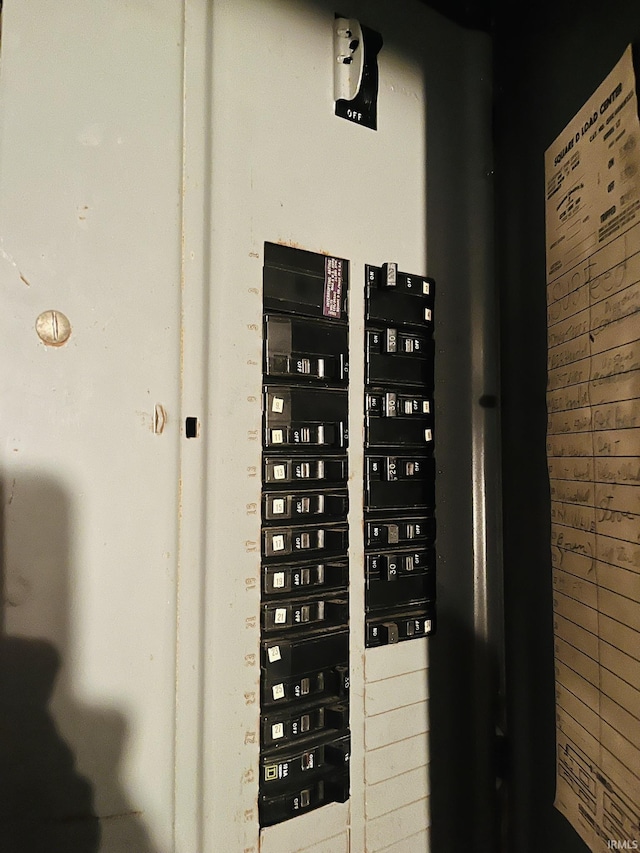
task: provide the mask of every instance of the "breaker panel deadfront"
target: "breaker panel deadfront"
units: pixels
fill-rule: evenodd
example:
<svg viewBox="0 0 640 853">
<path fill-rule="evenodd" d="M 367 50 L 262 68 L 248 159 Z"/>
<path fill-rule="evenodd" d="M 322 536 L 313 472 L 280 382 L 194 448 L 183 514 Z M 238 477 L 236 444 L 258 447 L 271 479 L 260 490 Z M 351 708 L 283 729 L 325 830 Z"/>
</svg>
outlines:
<svg viewBox="0 0 640 853">
<path fill-rule="evenodd" d="M 480 336 L 481 325 L 467 323 L 464 305 L 483 289 L 463 263 L 459 217 L 449 210 L 465 195 L 461 125 L 470 128 L 489 55 L 477 39 L 413 0 L 393 4 L 356 0 L 337 10 L 328 0 L 211 0 L 53 4 L 3 0 L 0 87 L 0 283 L 5 293 L 2 426 L 4 634 L 8 651 L 25 641 L 48 652 L 46 671 L 33 671 L 35 709 L 71 756 L 87 797 L 42 824 L 72 835 L 85 820 L 98 829 L 101 853 L 400 853 L 428 849 L 432 802 L 430 727 L 430 650 L 447 633 L 436 627 L 436 551 L 440 599 L 450 571 L 468 567 L 472 532 L 469 488 L 450 485 L 462 447 L 470 455 L 469 417 L 441 417 L 472 374 L 464 329 Z M 37 769 L 48 802 L 58 802 L 56 781 Z"/>
</svg>

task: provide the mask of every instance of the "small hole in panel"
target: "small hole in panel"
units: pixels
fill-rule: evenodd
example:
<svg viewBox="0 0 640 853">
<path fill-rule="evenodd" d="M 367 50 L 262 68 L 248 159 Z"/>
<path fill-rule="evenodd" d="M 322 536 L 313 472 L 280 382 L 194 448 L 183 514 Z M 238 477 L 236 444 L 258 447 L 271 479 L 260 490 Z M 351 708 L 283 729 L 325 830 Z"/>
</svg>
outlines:
<svg viewBox="0 0 640 853">
<path fill-rule="evenodd" d="M 185 432 L 186 438 L 197 438 L 199 434 L 199 428 L 198 419 L 195 417 L 187 417 L 185 423 Z"/>
</svg>

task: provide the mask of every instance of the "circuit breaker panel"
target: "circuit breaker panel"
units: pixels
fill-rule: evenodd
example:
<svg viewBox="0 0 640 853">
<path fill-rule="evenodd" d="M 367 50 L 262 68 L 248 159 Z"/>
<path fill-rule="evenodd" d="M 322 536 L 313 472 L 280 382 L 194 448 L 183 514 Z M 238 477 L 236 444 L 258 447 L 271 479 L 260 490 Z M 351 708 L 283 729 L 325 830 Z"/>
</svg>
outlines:
<svg viewBox="0 0 640 853">
<path fill-rule="evenodd" d="M 349 264 L 344 260 L 267 242 L 264 255 L 263 296 L 264 307 L 262 536 L 260 825 L 269 826 L 331 802 L 344 802 L 349 796 L 349 712 L 348 491 L 348 331 L 346 305 Z"/>
<path fill-rule="evenodd" d="M 452 627 L 429 639 L 435 628 L 435 553 L 437 549 L 440 599 L 470 564 L 475 493 L 467 487 L 472 426 L 467 404 L 482 397 L 477 364 L 482 327 L 468 294 L 482 295 L 479 260 L 462 250 L 467 224 L 465 163 L 485 174 L 486 151 L 459 129 L 473 127 L 491 67 L 487 44 L 416 1 L 353 0 L 339 9 L 327 0 L 254 0 L 88 4 L 3 1 L 0 89 L 0 282 L 8 309 L 2 314 L 3 365 L 2 448 L 4 624 L 7 649 L 26 641 L 47 655 L 35 697 L 92 796 L 42 824 L 69 837 L 90 818 L 101 831 L 100 853 L 144 850 L 177 853 L 399 853 L 430 848 L 431 814 L 438 811 L 435 762 L 443 730 L 432 713 L 445 705 L 437 668 Z M 375 90 L 375 128 L 360 120 L 359 97 Z M 336 84 L 360 85 L 375 58 L 377 86 L 357 93 Z M 42 333 L 42 319 L 68 320 L 68 336 Z M 434 280 L 438 282 L 438 328 L 433 336 Z M 434 439 L 437 424 L 437 542 Z M 58 776 L 45 789 L 57 803 Z M 437 394 L 434 389 L 434 336 L 437 342 Z M 51 55 L 52 36 L 66 49 Z"/>
<path fill-rule="evenodd" d="M 433 312 L 435 282 L 430 278 L 399 272 L 396 263 L 386 263 L 381 267 L 367 265 L 365 269 L 365 479 L 364 483 L 366 603 L 366 643 L 368 647 L 395 643 L 431 634 L 435 631 L 435 463 L 433 455 L 434 437 L 434 369 Z"/>
</svg>

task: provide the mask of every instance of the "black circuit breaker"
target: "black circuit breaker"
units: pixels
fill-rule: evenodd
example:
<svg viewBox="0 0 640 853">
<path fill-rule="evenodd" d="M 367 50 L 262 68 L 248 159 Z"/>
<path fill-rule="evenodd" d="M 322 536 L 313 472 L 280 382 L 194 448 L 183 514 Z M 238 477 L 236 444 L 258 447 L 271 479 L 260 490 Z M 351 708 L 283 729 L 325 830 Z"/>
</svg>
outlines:
<svg viewBox="0 0 640 853">
<path fill-rule="evenodd" d="M 435 481 L 433 396 L 434 386 L 434 280 L 399 271 L 396 263 L 386 263 L 379 267 L 367 265 L 365 269 L 365 453 L 364 478 L 366 646 L 371 647 L 427 636 L 435 631 Z"/>
<path fill-rule="evenodd" d="M 261 826 L 277 823 L 335 801 L 345 801 L 349 795 L 349 673 L 348 456 L 348 330 L 347 315 L 348 261 L 267 242 L 263 274 L 264 336 L 263 371 L 263 411 L 261 647 L 261 746 L 259 800 Z"/>
</svg>

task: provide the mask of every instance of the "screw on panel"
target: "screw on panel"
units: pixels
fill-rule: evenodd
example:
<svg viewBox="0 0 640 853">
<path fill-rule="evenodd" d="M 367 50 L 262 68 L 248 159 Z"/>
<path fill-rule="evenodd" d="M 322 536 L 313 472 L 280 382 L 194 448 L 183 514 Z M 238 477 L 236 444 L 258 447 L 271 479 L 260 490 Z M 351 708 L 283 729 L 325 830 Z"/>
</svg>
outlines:
<svg viewBox="0 0 640 853">
<path fill-rule="evenodd" d="M 36 321 L 35 327 L 38 335 L 45 345 L 57 347 L 66 343 L 71 333 L 71 327 L 70 322 L 64 314 L 55 310 L 49 310 L 40 314 Z"/>
</svg>

